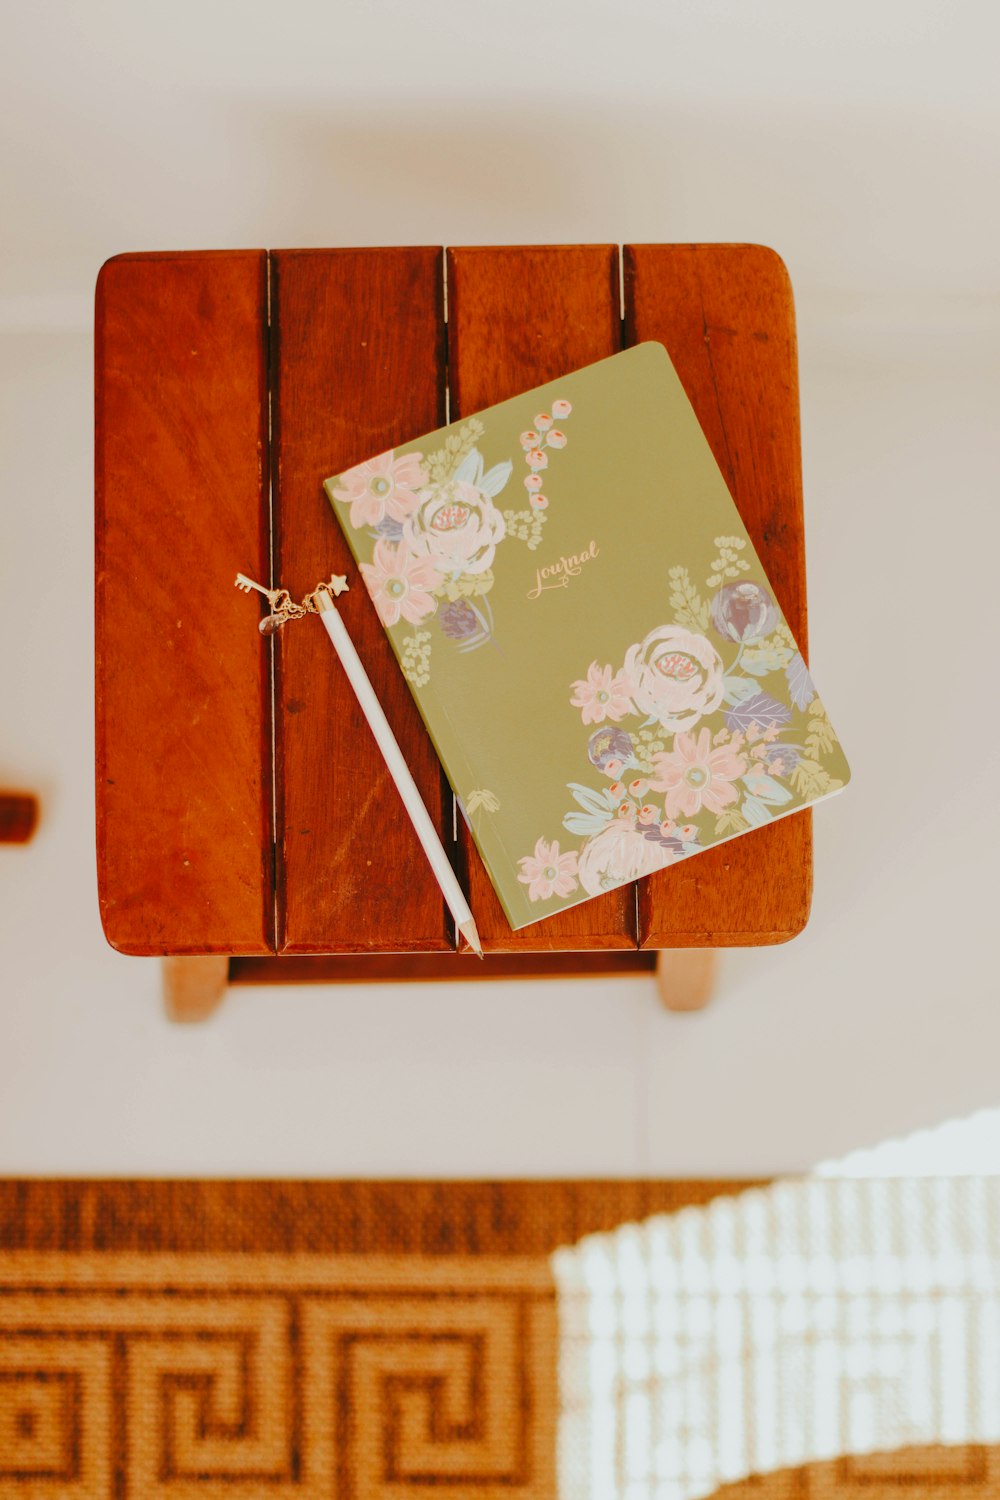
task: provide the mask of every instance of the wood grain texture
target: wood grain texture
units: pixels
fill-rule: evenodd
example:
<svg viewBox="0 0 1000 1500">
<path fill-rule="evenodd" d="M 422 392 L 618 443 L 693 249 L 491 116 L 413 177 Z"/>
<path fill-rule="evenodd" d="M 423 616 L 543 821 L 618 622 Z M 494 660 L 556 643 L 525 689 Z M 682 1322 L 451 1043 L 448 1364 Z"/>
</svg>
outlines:
<svg viewBox="0 0 1000 1500">
<path fill-rule="evenodd" d="M 459 248 L 448 251 L 449 323 L 449 379 L 452 421 L 617 352 L 621 342 L 618 247 L 600 246 Z M 469 899 L 485 949 L 493 951 L 622 948 L 635 947 L 635 894 L 632 886 L 608 893 L 512 933 L 481 860 L 464 826 L 458 830 L 467 870 Z"/>
<path fill-rule="evenodd" d="M 785 267 L 773 250 L 749 245 L 693 245 L 685 246 L 625 246 L 626 343 L 657 339 L 665 345 L 700 421 L 794 635 L 805 653 L 807 627 L 796 344 L 792 292 Z M 808 917 L 812 885 L 811 813 L 805 810 L 710 850 L 639 883 L 640 945 L 654 948 L 756 945 L 786 941 L 802 929 Z"/>
<path fill-rule="evenodd" d="M 267 576 L 267 479 L 266 252 L 118 256 L 102 267 L 96 295 L 96 743 L 98 879 L 102 920 L 109 943 L 127 954 L 267 952 L 273 948 L 271 849 L 270 696 L 268 663 L 246 601 L 232 586 L 236 570 Z"/>
<path fill-rule="evenodd" d="M 191 1252 L 215 1250 L 352 1254 L 397 1253 L 451 1256 L 546 1254 L 587 1234 L 616 1228 L 621 1223 L 706 1202 L 759 1184 L 753 1182 L 680 1180 L 546 1181 L 209 1181 L 187 1180 L 130 1181 L 13 1179 L 0 1182 L 0 1250 Z"/>
<path fill-rule="evenodd" d="M 285 953 L 448 952 L 453 938 L 442 900 L 351 692 L 317 621 L 297 622 L 277 639 L 276 787 L 279 825 L 276 902 L 271 813 L 269 650 L 252 627 L 253 605 L 231 587 L 235 569 L 268 577 L 266 255 L 262 252 L 118 257 L 103 269 L 97 291 L 97 740 L 98 862 L 102 917 L 110 943 L 128 953 Z M 323 477 L 444 422 L 445 359 L 440 250 L 274 252 L 271 312 L 275 576 L 298 597 L 333 570 L 355 572 L 320 485 Z M 626 246 L 624 342 L 658 339 L 668 348 L 794 631 L 805 646 L 805 589 L 794 321 L 788 277 L 775 254 L 754 246 Z M 811 815 L 802 812 L 665 872 L 512 934 L 464 827 L 458 852 L 485 945 L 495 953 L 635 949 L 635 901 L 643 949 L 783 942 L 805 924 L 811 889 Z M 615 246 L 453 249 L 448 256 L 451 417 L 457 418 L 614 352 L 622 342 Z M 343 603 L 349 626 L 438 824 L 449 839 L 452 807 L 433 749 L 369 600 L 357 585 Z"/>
<path fill-rule="evenodd" d="M 275 577 L 298 598 L 333 572 L 346 573 L 353 587 L 338 603 L 342 614 L 431 815 L 449 842 L 453 816 L 438 760 L 322 487 L 322 479 L 444 423 L 443 267 L 439 248 L 275 252 L 272 257 Z M 276 735 L 279 943 L 285 953 L 446 949 L 452 946 L 450 921 L 436 883 L 370 730 L 318 619 L 287 626 L 278 637 Z"/>
</svg>

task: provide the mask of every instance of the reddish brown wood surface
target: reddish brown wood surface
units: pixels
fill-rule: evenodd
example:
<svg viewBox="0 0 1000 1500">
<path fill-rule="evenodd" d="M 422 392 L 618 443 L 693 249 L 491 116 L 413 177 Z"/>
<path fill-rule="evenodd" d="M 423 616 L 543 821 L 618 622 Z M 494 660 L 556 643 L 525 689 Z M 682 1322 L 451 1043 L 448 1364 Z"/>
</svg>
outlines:
<svg viewBox="0 0 1000 1500">
<path fill-rule="evenodd" d="M 232 585 L 236 570 L 267 577 L 267 390 L 266 253 L 123 256 L 106 263 L 98 280 L 96 310 L 96 671 L 97 844 L 100 905 L 105 932 L 112 945 L 128 953 L 267 952 L 272 946 L 270 675 L 249 603 Z"/>
<path fill-rule="evenodd" d="M 295 622 L 277 639 L 277 902 L 272 882 L 269 652 L 254 628 L 254 606 L 231 587 L 235 569 L 268 577 L 266 258 L 262 252 L 120 257 L 103 269 L 97 298 L 97 678 L 98 856 L 102 915 L 110 942 L 129 953 L 269 952 L 277 908 L 279 948 L 289 954 L 445 951 L 453 941 L 443 904 L 369 733 L 318 621 Z M 298 597 L 331 571 L 355 571 L 322 491 L 322 478 L 444 421 L 445 359 L 440 250 L 274 252 L 271 312 L 275 576 Z M 774 253 L 747 245 L 625 247 L 626 343 L 659 338 L 671 354 L 795 633 L 805 643 L 805 595 L 794 324 L 788 277 Z M 459 856 L 483 939 L 493 951 L 634 949 L 636 892 L 644 948 L 781 942 L 805 923 L 811 884 L 811 826 L 805 812 L 700 856 L 672 870 L 512 934 L 464 828 Z M 449 364 L 453 419 L 611 353 L 622 343 L 616 247 L 457 249 L 449 253 Z M 370 602 L 356 586 L 343 602 L 349 626 L 444 836 L 450 837 L 451 807 L 435 756 Z"/>
<path fill-rule="evenodd" d="M 654 338 L 666 346 L 709 441 L 790 626 L 802 648 L 806 649 L 806 605 L 796 345 L 791 287 L 783 263 L 770 249 L 743 245 L 625 246 L 626 332 L 628 344 Z M 731 841 L 639 883 L 640 942 L 647 947 L 720 946 L 782 942 L 800 931 L 808 917 L 812 882 L 811 814 L 806 810 Z"/>
<path fill-rule="evenodd" d="M 555 247 L 458 248 L 448 253 L 449 317 L 449 376 L 452 421 L 616 352 L 621 334 L 617 246 L 575 246 Z M 494 950 L 625 948 L 635 946 L 634 887 L 611 892 L 512 933 L 477 851 L 463 825 L 460 834 L 468 875 L 469 899 L 485 947 Z"/>
<path fill-rule="evenodd" d="M 275 575 L 298 599 L 332 572 L 348 574 L 355 584 L 340 602 L 341 612 L 433 817 L 450 842 L 452 831 L 451 798 L 446 799 L 438 760 L 322 488 L 322 479 L 444 423 L 443 267 L 440 249 L 405 249 L 272 252 L 272 295 Z M 278 639 L 276 741 L 277 761 L 279 945 L 287 953 L 450 948 L 452 936 L 443 901 L 374 739 L 318 619 L 287 625 Z"/>
</svg>

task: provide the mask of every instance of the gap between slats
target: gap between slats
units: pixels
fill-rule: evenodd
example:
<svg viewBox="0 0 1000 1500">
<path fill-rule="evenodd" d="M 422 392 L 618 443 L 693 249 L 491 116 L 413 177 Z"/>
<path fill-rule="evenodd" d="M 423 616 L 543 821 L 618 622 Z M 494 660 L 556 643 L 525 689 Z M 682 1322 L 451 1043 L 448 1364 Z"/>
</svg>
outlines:
<svg viewBox="0 0 1000 1500">
<path fill-rule="evenodd" d="M 271 851 L 272 915 L 272 948 L 277 956 L 279 939 L 278 882 L 279 834 L 277 782 L 277 742 L 276 638 L 272 635 L 267 638 L 271 713 L 270 735 L 271 761 L 272 846 Z M 272 324 L 272 268 L 271 253 L 268 249 L 266 260 L 266 323 L 265 338 L 267 369 L 267 404 L 268 460 L 267 488 L 268 508 L 268 589 L 275 589 L 275 540 L 273 477 L 273 396 L 271 332 Z"/>
<path fill-rule="evenodd" d="M 451 421 L 451 387 L 450 348 L 448 334 L 449 308 L 448 291 L 448 247 L 443 245 L 441 258 L 442 280 L 442 299 L 444 338 L 444 394 L 445 426 L 449 426 Z M 460 879 L 464 893 L 468 900 L 468 878 L 462 879 L 465 874 L 461 857 L 458 828 L 460 815 L 458 801 L 445 776 L 444 781 L 448 785 L 451 799 L 451 847 L 449 853 L 450 863 Z M 452 918 L 453 940 L 456 952 L 460 944 L 460 935 Z"/>
</svg>

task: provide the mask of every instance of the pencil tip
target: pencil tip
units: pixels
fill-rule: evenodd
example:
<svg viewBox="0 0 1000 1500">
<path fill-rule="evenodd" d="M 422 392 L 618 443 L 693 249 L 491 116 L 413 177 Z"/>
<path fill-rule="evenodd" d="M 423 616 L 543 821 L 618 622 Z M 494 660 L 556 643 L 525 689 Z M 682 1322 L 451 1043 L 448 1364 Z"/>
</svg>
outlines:
<svg viewBox="0 0 1000 1500">
<path fill-rule="evenodd" d="M 458 930 L 468 945 L 477 955 L 480 959 L 484 959 L 484 953 L 474 919 L 470 918 L 458 925 Z"/>
</svg>

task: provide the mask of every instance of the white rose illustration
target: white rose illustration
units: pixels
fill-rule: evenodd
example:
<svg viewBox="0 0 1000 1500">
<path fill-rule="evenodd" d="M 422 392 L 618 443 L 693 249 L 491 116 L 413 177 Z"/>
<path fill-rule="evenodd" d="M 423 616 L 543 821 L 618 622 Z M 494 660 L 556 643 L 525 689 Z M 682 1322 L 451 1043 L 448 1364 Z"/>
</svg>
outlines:
<svg viewBox="0 0 1000 1500">
<path fill-rule="evenodd" d="M 414 555 L 427 555 L 434 559 L 442 572 L 476 574 L 484 572 L 492 565 L 497 544 L 505 535 L 505 520 L 488 494 L 468 482 L 453 480 L 420 492 L 420 504 L 415 513 L 403 522 L 403 536 Z"/>
<path fill-rule="evenodd" d="M 624 820 L 616 820 L 601 832 L 588 839 L 579 853 L 577 874 L 581 885 L 591 895 L 596 895 L 641 877 L 672 862 L 671 855 L 658 843 L 647 839 Z"/>
<path fill-rule="evenodd" d="M 632 684 L 632 697 L 637 710 L 656 718 L 667 732 L 686 729 L 719 706 L 723 696 L 723 662 L 710 641 L 677 625 L 663 625 L 650 632 L 641 644 L 632 645 L 626 653 L 624 666 Z"/>
</svg>

